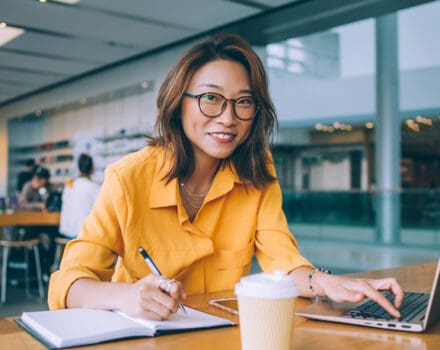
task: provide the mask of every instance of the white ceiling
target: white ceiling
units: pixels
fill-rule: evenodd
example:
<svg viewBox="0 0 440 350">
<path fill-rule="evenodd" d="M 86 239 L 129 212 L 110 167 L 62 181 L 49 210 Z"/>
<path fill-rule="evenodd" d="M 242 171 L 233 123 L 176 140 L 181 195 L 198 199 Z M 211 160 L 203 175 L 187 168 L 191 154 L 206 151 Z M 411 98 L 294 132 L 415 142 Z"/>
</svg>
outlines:
<svg viewBox="0 0 440 350">
<path fill-rule="evenodd" d="M 45 4 L 35 0 L 0 0 L 0 22 L 4 22 L 8 25 L 25 29 L 25 34 L 0 47 L 0 106 L 50 86 L 145 52 L 160 48 L 248 17 L 264 13 L 298 0 L 123 0 L 83 0 L 72 6 L 49 0 Z"/>
<path fill-rule="evenodd" d="M 43 91 L 82 76 L 126 60 L 211 31 L 225 30 L 239 33 L 246 37 L 252 44 L 259 45 L 307 34 L 365 18 L 380 15 L 434 0 L 331 0 L 119 0 L 80 0 L 76 5 L 66 5 L 54 0 L 41 3 L 37 0 L 0 0 L 0 23 L 4 22 L 10 26 L 26 29 L 24 34 L 0 47 L 0 109 L 22 101 L 31 96 L 38 96 L 38 92 Z"/>
</svg>

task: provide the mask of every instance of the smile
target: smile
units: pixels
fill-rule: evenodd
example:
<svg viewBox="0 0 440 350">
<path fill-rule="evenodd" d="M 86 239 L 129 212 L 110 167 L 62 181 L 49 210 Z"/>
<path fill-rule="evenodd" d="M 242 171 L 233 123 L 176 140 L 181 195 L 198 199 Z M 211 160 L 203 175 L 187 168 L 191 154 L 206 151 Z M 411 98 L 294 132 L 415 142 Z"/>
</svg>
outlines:
<svg viewBox="0 0 440 350">
<path fill-rule="evenodd" d="M 226 133 L 209 133 L 210 136 L 218 140 L 223 141 L 230 141 L 235 138 L 235 136 L 234 134 Z"/>
</svg>

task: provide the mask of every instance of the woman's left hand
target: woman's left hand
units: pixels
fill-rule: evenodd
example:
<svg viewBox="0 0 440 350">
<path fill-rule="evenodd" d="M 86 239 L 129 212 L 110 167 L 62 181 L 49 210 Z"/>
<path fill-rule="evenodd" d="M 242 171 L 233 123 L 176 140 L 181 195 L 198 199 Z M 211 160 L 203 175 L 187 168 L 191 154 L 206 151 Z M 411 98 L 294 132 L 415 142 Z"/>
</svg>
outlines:
<svg viewBox="0 0 440 350">
<path fill-rule="evenodd" d="M 345 276 L 331 275 L 325 274 L 321 272 L 316 272 L 313 278 L 313 284 L 317 288 L 322 289 L 323 293 L 336 302 L 351 302 L 355 303 L 360 302 L 365 298 L 369 298 L 381 306 L 391 315 L 396 318 L 400 318 L 400 314 L 398 310 L 402 303 L 404 296 L 402 289 L 396 279 L 392 277 L 388 278 L 376 279 L 354 278 Z M 379 291 L 390 290 L 394 295 L 394 305 Z"/>
</svg>

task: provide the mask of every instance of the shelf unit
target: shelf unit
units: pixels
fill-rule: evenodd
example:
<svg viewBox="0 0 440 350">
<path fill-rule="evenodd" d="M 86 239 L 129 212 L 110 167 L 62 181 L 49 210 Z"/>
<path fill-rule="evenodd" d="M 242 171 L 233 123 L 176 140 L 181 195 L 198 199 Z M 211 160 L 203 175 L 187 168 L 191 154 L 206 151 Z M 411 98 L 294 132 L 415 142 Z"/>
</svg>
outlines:
<svg viewBox="0 0 440 350">
<path fill-rule="evenodd" d="M 59 140 L 59 141 L 39 143 L 41 144 L 11 147 L 9 150 L 9 164 L 8 187 L 8 193 L 15 194 L 16 190 L 16 180 L 19 172 L 23 170 L 26 160 L 31 158 L 35 159 L 37 164 L 45 167 L 50 171 L 51 175 L 50 181 L 54 184 L 62 184 L 71 176 L 73 156 L 73 148 L 70 140 Z"/>
<path fill-rule="evenodd" d="M 150 132 L 144 132 L 138 128 L 127 128 L 108 135 L 96 134 L 92 131 L 78 134 L 74 136 L 72 140 L 65 139 L 52 142 L 47 142 L 31 145 L 10 147 L 9 152 L 9 161 L 8 192 L 11 196 L 16 194 L 16 180 L 19 172 L 23 170 L 26 160 L 31 158 L 35 159 L 38 164 L 47 168 L 51 174 L 51 183 L 58 185 L 64 184 L 68 179 L 77 175 L 77 170 L 74 164 L 78 158 L 80 153 L 84 152 L 88 153 L 93 157 L 95 165 L 95 172 L 94 177 L 97 182 L 102 182 L 104 177 L 104 171 L 107 165 L 116 161 L 128 154 L 136 151 L 146 146 L 146 137 Z"/>
<path fill-rule="evenodd" d="M 119 159 L 128 154 L 139 150 L 146 146 L 147 143 L 146 138 L 149 134 L 147 131 L 143 132 L 138 130 L 122 129 L 117 132 L 112 134 L 101 137 L 97 137 L 96 141 L 103 144 L 100 151 L 96 153 L 96 157 L 100 157 L 104 160 L 100 163 L 101 168 L 105 168 L 109 164 Z"/>
</svg>

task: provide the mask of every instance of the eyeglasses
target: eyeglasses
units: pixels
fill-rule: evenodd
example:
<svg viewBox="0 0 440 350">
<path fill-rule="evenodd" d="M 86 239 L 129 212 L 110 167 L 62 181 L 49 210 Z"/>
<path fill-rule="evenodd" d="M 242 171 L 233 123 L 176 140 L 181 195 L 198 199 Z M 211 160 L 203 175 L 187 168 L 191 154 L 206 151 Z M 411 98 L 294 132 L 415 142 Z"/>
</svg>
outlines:
<svg viewBox="0 0 440 350">
<path fill-rule="evenodd" d="M 198 99 L 198 105 L 202 114 L 210 118 L 215 118 L 221 115 L 224 111 L 227 105 L 227 102 L 231 102 L 235 116 L 240 120 L 245 121 L 253 119 L 257 115 L 259 108 L 256 98 L 252 96 L 244 96 L 237 99 L 229 99 L 218 93 L 205 92 L 197 95 L 189 93 L 184 93 L 183 95 L 191 98 Z"/>
</svg>

